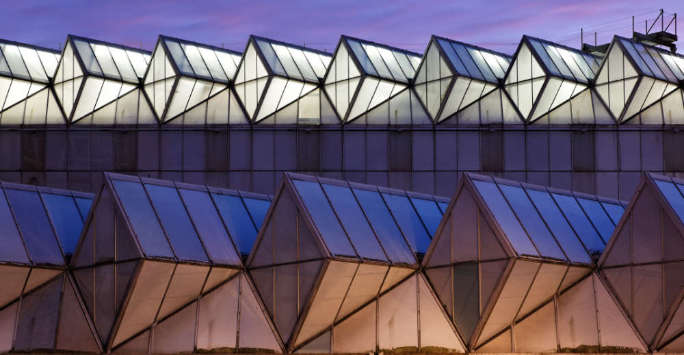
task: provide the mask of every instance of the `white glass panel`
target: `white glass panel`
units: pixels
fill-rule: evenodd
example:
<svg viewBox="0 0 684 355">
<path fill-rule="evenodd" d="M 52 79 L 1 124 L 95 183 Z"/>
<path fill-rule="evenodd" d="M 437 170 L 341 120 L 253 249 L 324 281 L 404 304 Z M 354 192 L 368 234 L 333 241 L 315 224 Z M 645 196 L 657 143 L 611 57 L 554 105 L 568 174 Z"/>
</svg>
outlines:
<svg viewBox="0 0 684 355">
<path fill-rule="evenodd" d="M 174 41 L 169 40 L 165 40 L 165 43 L 177 67 L 182 73 L 187 75 L 194 76 L 194 72 L 179 43 Z"/>
<path fill-rule="evenodd" d="M 363 44 L 363 48 L 364 48 L 367 54 L 377 71 L 379 76 L 383 78 L 390 79 L 394 79 L 394 78 L 385 64 L 377 48 L 377 47 L 366 44 Z"/>
<path fill-rule="evenodd" d="M 354 40 L 347 40 L 347 42 L 351 48 L 361 66 L 366 73 L 372 75 L 378 75 L 374 68 L 373 65 L 359 42 Z"/>
<path fill-rule="evenodd" d="M 59 54 L 51 53 L 50 52 L 38 51 L 38 54 L 48 77 L 52 78 L 57 68 L 59 62 L 60 56 Z"/>
<path fill-rule="evenodd" d="M 10 69 L 13 75 L 21 78 L 30 79 L 30 77 L 22 58 L 19 50 L 17 46 L 4 44 L 0 46 L 0 47 Z"/>
<path fill-rule="evenodd" d="M 31 77 L 33 80 L 40 81 L 44 82 L 48 80 L 37 53 L 35 50 L 23 47 L 18 47 L 22 55 Z"/>
<path fill-rule="evenodd" d="M 302 50 L 295 48 L 288 48 L 288 49 L 298 68 L 301 73 L 304 77 L 304 78 L 313 82 L 318 82 L 318 77 L 312 68 L 304 54 Z"/>
<path fill-rule="evenodd" d="M 232 79 L 236 74 L 238 65 L 239 65 L 240 57 L 232 54 L 218 51 L 214 51 L 224 71 L 228 77 L 228 79 Z"/>
<path fill-rule="evenodd" d="M 278 110 L 284 107 L 298 99 L 301 95 L 304 87 L 304 83 L 297 81 L 293 80 L 289 80 L 286 86 L 282 96 L 278 105 Z"/>
<path fill-rule="evenodd" d="M 376 47 L 382 57 L 385 63 L 391 72 L 395 79 L 406 83 L 409 79 L 402 71 L 398 63 L 393 54 L 390 50 L 380 47 Z"/>
<path fill-rule="evenodd" d="M 91 46 L 96 57 L 102 69 L 104 75 L 119 79 L 121 78 L 121 76 L 111 56 L 107 47 L 103 45 L 91 43 Z"/>
<path fill-rule="evenodd" d="M 530 38 L 530 43 L 531 43 L 536 52 L 542 60 L 543 63 L 547 70 L 551 72 L 552 75 L 563 76 L 559 70 L 550 57 L 548 52 L 545 50 L 543 45 L 538 41 Z M 533 61 L 536 59 L 530 54 Z M 525 63 L 524 61 L 520 63 Z"/>
<path fill-rule="evenodd" d="M 587 78 L 584 72 L 579 68 L 578 62 L 583 62 L 581 56 L 576 53 L 571 52 L 564 48 L 556 47 L 557 51 L 568 66 L 577 80 L 581 82 L 587 82 Z"/>
<path fill-rule="evenodd" d="M 123 83 L 115 81 L 109 80 L 105 80 L 103 85 L 101 91 L 94 109 L 97 109 L 115 100 L 120 96 L 120 92 L 122 88 Z M 127 86 L 130 91 L 131 86 L 127 85 Z"/>
<path fill-rule="evenodd" d="M 24 99 L 28 96 L 29 90 L 31 86 L 31 82 L 27 81 L 19 80 L 12 80 L 9 88 L 7 92 L 7 96 L 3 106 L 3 110 L 11 106 Z"/>
<path fill-rule="evenodd" d="M 260 120 L 272 114 L 277 110 L 278 104 L 287 84 L 287 80 L 283 78 L 277 77 L 272 78 L 265 96 L 261 105 L 259 109 L 259 113 L 257 119 Z"/>
<path fill-rule="evenodd" d="M 135 71 L 137 76 L 141 78 L 144 76 L 148 65 L 150 61 L 150 56 L 134 51 L 126 51 L 126 52 Z"/>
<path fill-rule="evenodd" d="M 317 77 L 322 78 L 324 77 L 326 70 L 326 65 L 321 59 L 321 55 L 311 52 L 305 51 L 304 54 L 308 60 L 317 76 Z"/>
<path fill-rule="evenodd" d="M 102 79 L 90 77 L 85 82 L 82 92 L 77 100 L 77 104 L 73 118 L 74 119 L 78 119 L 89 113 L 93 111 L 102 86 L 105 81 Z"/>
<path fill-rule="evenodd" d="M 393 53 L 399 64 L 402 70 L 402 71 L 407 78 L 413 78 L 415 75 L 415 73 L 417 66 L 415 66 L 409 61 L 409 57 L 406 54 L 397 52 L 393 52 Z"/>
<path fill-rule="evenodd" d="M 479 50 L 475 50 L 471 48 L 468 48 L 468 51 L 471 55 L 481 72 L 489 82 L 497 82 L 497 78 L 495 76 Z"/>
<path fill-rule="evenodd" d="M 570 79 L 575 79 L 575 77 L 561 57 L 559 53 L 557 52 L 556 47 L 546 44 L 545 43 L 545 48 L 550 57 L 563 76 Z"/>
<path fill-rule="evenodd" d="M 376 88 L 379 82 L 377 79 L 366 77 L 364 79 L 359 92 L 353 104 L 348 120 L 349 121 L 364 113 L 368 110 L 368 106 L 372 98 Z"/>
<path fill-rule="evenodd" d="M 131 82 L 137 83 L 139 78 L 131 64 L 125 50 L 115 47 L 109 47 L 109 50 L 114 61 L 120 73 L 123 80 Z"/>
<path fill-rule="evenodd" d="M 506 72 L 506 68 L 502 68 L 500 62 L 497 58 L 497 56 L 491 53 L 484 51 L 479 51 L 482 56 L 492 70 L 495 76 L 500 79 L 504 77 Z"/>
<path fill-rule="evenodd" d="M 193 91 L 188 102 L 187 110 L 195 106 L 199 103 L 203 101 L 208 99 L 214 87 L 224 87 L 220 84 L 214 84 L 210 82 L 203 80 L 197 80 L 193 89 Z"/>
<path fill-rule="evenodd" d="M 279 59 L 286 71 L 288 76 L 299 79 L 303 79 L 302 75 L 299 71 L 290 53 L 287 48 L 281 45 L 277 44 L 270 44 L 273 48 Z"/>
<path fill-rule="evenodd" d="M 196 46 L 183 43 L 182 42 L 181 46 L 196 75 L 212 78 Z"/>
<path fill-rule="evenodd" d="M 215 53 L 215 51 L 204 47 L 197 47 L 212 77 L 216 80 L 222 80 L 227 81 L 228 79 L 221 66 Z"/>
<path fill-rule="evenodd" d="M 172 97 L 165 119 L 167 120 L 172 118 L 185 111 L 187 103 L 191 94 L 196 80 L 188 78 L 181 77 L 177 85 Z"/>
<path fill-rule="evenodd" d="M 261 51 L 267 62 L 272 71 L 276 74 L 285 76 L 287 74 L 283 68 L 284 63 L 282 66 L 279 59 L 270 43 L 258 40 L 257 42 Z"/>
</svg>

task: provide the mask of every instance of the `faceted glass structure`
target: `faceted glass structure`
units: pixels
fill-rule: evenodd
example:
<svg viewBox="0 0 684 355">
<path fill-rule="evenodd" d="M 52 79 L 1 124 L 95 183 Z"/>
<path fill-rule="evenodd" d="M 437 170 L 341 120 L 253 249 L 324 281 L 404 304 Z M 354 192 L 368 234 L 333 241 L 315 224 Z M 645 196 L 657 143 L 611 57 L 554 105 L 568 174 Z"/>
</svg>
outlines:
<svg viewBox="0 0 684 355">
<path fill-rule="evenodd" d="M 624 209 L 619 202 L 557 190 L 466 173 L 461 180 L 455 197 L 451 201 L 423 263 L 426 274 L 447 313 L 470 349 L 478 350 L 512 324 L 520 320 L 592 271 L 594 257 L 601 253 Z"/>
<path fill-rule="evenodd" d="M 240 53 L 224 49 L 166 36 L 160 36 L 152 56 L 151 62 L 144 76 L 144 90 L 159 121 L 163 123 L 172 122 L 176 124 L 202 125 L 207 124 L 246 123 L 245 116 L 230 87 L 241 57 Z"/>
<path fill-rule="evenodd" d="M 256 286 L 288 350 L 296 350 L 312 341 L 354 312 L 414 273 L 418 267 L 418 259 L 426 250 L 442 216 L 441 204 L 445 204 L 445 200 L 430 196 L 339 181 L 286 173 L 247 264 Z"/>
<path fill-rule="evenodd" d="M 64 119 L 50 86 L 50 81 L 53 77 L 60 57 L 59 52 L 34 46 L 4 40 L 0 40 L 0 125 L 27 125 L 64 124 Z"/>
<path fill-rule="evenodd" d="M 602 108 L 595 108 L 594 98 L 588 84 L 595 79 L 601 59 L 575 49 L 524 35 L 505 79 L 505 85 L 506 91 L 526 122 L 533 122 L 546 116 L 544 122 L 553 124 L 588 123 L 612 123 L 607 115 L 602 114 Z M 555 109 L 559 111 L 552 114 Z"/>
<path fill-rule="evenodd" d="M 372 42 L 362 40 L 342 35 L 325 78 L 325 90 L 341 120 L 345 123 L 370 124 L 398 124 L 431 123 L 416 97 L 414 92 L 409 89 L 422 58 L 418 54 Z"/>
<path fill-rule="evenodd" d="M 155 121 L 149 119 L 149 107 L 140 94 L 139 84 L 149 64 L 150 56 L 148 52 L 132 48 L 85 38 L 69 35 L 54 77 L 54 89 L 68 122 L 73 123 L 88 117 L 87 123 L 96 124 L 126 124 L 149 123 Z M 94 112 L 101 109 L 105 111 L 101 120 L 95 119 Z"/>
<path fill-rule="evenodd" d="M 328 102 L 321 94 L 319 82 L 323 79 L 331 58 L 328 53 L 277 41 L 251 35 L 235 79 L 235 89 L 252 122 L 291 124 L 310 124 L 333 123 L 337 120 L 331 115 L 332 111 Z"/>
<path fill-rule="evenodd" d="M 596 79 L 596 90 L 601 98 L 617 121 L 623 123 L 640 116 L 634 123 L 649 123 L 656 124 L 671 123 L 683 114 L 681 82 L 684 78 L 684 57 L 652 46 L 617 36 L 615 36 L 609 48 Z"/>
<path fill-rule="evenodd" d="M 0 250 L 0 277 L 2 284 L 0 295 L 0 351 L 6 352 L 37 351 L 72 351 L 99 352 L 101 348 L 89 322 L 86 310 L 75 288 L 73 280 L 66 270 L 65 256 L 70 255 L 80 234 L 82 223 L 88 213 L 92 196 L 76 192 L 5 183 L 0 185 L 0 239 L 2 243 Z"/>
<path fill-rule="evenodd" d="M 606 281 L 651 351 L 674 352 L 684 352 L 684 194 L 684 181 L 654 174 L 645 174 L 632 201 L 629 206 L 599 264 L 601 275 Z"/>
<path fill-rule="evenodd" d="M 471 45 L 433 35 L 415 77 L 415 91 L 432 119 L 436 122 L 444 121 L 460 113 L 459 123 L 522 123 L 516 111 L 505 94 L 499 89 L 512 59 L 506 55 Z"/>
<path fill-rule="evenodd" d="M 168 352 L 187 352 L 225 348 L 236 350 L 258 349 L 265 351 L 280 351 L 281 347 L 249 281 L 241 271 L 242 265 L 235 240 L 250 240 L 231 236 L 233 232 L 240 230 L 235 221 L 245 226 L 253 222 L 248 215 L 246 220 L 242 220 L 224 206 L 222 195 L 235 196 L 234 192 L 209 190 L 206 186 L 189 185 L 106 173 L 105 185 L 95 201 L 78 248 L 71 262 L 72 269 L 99 337 L 106 350 Z M 226 220 L 224 214 L 233 217 Z"/>
</svg>

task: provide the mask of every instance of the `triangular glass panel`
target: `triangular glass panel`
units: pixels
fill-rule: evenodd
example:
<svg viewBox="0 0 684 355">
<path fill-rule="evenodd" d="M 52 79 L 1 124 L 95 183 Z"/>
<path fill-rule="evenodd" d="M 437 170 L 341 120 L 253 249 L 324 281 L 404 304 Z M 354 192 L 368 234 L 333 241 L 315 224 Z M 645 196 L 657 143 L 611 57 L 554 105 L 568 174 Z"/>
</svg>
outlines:
<svg viewBox="0 0 684 355">
<path fill-rule="evenodd" d="M 195 346 L 195 335 L 197 311 L 197 302 L 193 302 L 163 321 L 156 325 L 153 332 L 152 340 L 150 345 L 151 353 L 188 353 L 193 351 Z"/>
<path fill-rule="evenodd" d="M 418 351 L 418 303 L 417 276 L 414 275 L 381 297 L 378 302 L 378 347 L 382 350 L 386 351 L 399 349 Z"/>
<path fill-rule="evenodd" d="M 642 343 L 639 337 L 630 324 L 626 316 L 619 307 L 602 282 L 595 274 L 593 275 L 596 297 L 596 307 L 598 311 L 598 319 L 601 347 L 613 347 L 628 348 L 638 352 L 644 352 L 648 350 Z"/>
<path fill-rule="evenodd" d="M 373 352 L 376 348 L 376 313 L 377 303 L 373 302 L 363 308 L 342 321 L 342 322 L 335 326 L 333 333 L 333 353 L 366 353 Z"/>
<path fill-rule="evenodd" d="M 256 352 L 283 352 L 270 325 L 253 291 L 248 279 L 241 273 L 240 280 L 240 301 L 239 305 L 240 309 L 239 337 L 238 341 L 241 352 L 246 352 L 249 350 Z"/>
<path fill-rule="evenodd" d="M 229 349 L 236 348 L 238 324 L 239 282 L 239 278 L 237 277 L 220 286 L 199 300 L 199 309 L 197 333 L 197 350 L 207 351 L 219 349 Z"/>
<path fill-rule="evenodd" d="M 173 274 L 172 279 L 166 292 L 159 312 L 158 319 L 162 319 L 173 312 L 179 309 L 186 304 L 197 298 L 200 294 L 210 268 L 209 266 L 192 265 L 184 264 L 178 264 Z"/>
<path fill-rule="evenodd" d="M 19 297 L 22 293 L 23 288 L 30 270 L 30 267 L 21 267 L 10 265 L 0 265 L 0 275 L 2 275 L 3 282 L 3 286 L 0 290 L 0 309 Z"/>
<path fill-rule="evenodd" d="M 362 305 L 374 298 L 378 295 L 381 286 L 388 270 L 388 266 L 380 265 L 360 264 L 339 311 L 337 318 L 338 320 L 351 313 Z"/>
<path fill-rule="evenodd" d="M 56 349 L 80 352 L 90 352 L 94 353 L 100 351 L 98 344 L 88 323 L 88 319 L 86 315 L 86 310 L 81 306 L 76 294 L 74 287 L 71 281 L 67 279 L 65 285 L 60 312 L 60 318 L 57 332 Z"/>
</svg>

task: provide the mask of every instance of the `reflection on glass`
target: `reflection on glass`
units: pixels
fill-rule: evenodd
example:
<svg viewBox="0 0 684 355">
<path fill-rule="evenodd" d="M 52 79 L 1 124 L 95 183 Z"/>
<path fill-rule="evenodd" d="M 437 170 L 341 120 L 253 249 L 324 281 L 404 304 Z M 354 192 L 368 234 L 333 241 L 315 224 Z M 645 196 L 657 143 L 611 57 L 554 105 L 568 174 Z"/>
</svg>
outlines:
<svg viewBox="0 0 684 355">
<path fill-rule="evenodd" d="M 620 205 L 615 203 L 601 202 L 602 206 L 603 206 L 615 225 L 617 225 L 622 216 L 624 212 L 624 208 Z"/>
<path fill-rule="evenodd" d="M 573 196 L 558 194 L 554 193 L 552 196 L 560 207 L 564 214 L 575 230 L 587 249 L 592 254 L 600 254 L 603 250 L 605 246 L 601 238 Z"/>
<path fill-rule="evenodd" d="M 89 214 L 92 204 L 92 199 L 88 198 L 76 197 L 75 199 L 83 220 L 85 222 Z"/>
<path fill-rule="evenodd" d="M 0 260 L 5 261 L 11 261 L 23 263 L 28 263 L 29 261 L 14 220 L 2 190 L 0 188 L 0 242 L 3 247 L 0 250 Z"/>
<path fill-rule="evenodd" d="M 496 186 L 492 183 L 479 180 L 472 181 L 494 215 L 496 219 L 518 254 L 523 255 L 528 255 L 537 256 L 538 254 L 535 248 L 532 244 L 505 200 Z"/>
<path fill-rule="evenodd" d="M 438 204 L 442 213 L 445 213 L 448 207 L 448 203 L 446 202 L 438 202 Z"/>
<path fill-rule="evenodd" d="M 602 238 L 606 244 L 610 238 L 615 226 L 610 218 L 603 209 L 598 201 L 581 198 L 578 197 L 577 199 L 582 207 L 585 211 L 594 225 L 598 230 Z"/>
<path fill-rule="evenodd" d="M 41 194 L 60 241 L 65 254 L 70 255 L 74 253 L 83 225 L 81 215 L 73 198 L 69 196 L 45 193 Z"/>
<path fill-rule="evenodd" d="M 424 254 L 426 252 L 431 240 L 430 236 L 427 233 L 426 229 L 407 197 L 388 193 L 383 193 L 386 202 L 410 245 L 416 253 Z"/>
<path fill-rule="evenodd" d="M 222 217 L 231 235 L 238 246 L 239 251 L 243 255 L 248 255 L 253 247 L 257 235 L 257 231 L 246 209 L 239 196 L 220 194 L 213 193 L 212 195 Z"/>
<path fill-rule="evenodd" d="M 252 198 L 244 197 L 243 199 L 246 206 L 258 230 L 260 228 L 265 218 L 271 203 L 271 201 L 267 200 Z"/>
<path fill-rule="evenodd" d="M 439 208 L 435 201 L 412 197 L 411 196 L 411 200 L 420 217 L 428 229 L 431 237 L 435 235 L 441 221 L 443 213 Z"/>
<path fill-rule="evenodd" d="M 676 212 L 681 220 L 684 221 L 684 198 L 677 187 L 672 183 L 668 181 L 664 181 L 655 179 L 656 184 L 662 193 L 673 208 Z"/>
<path fill-rule="evenodd" d="M 342 229 L 318 183 L 300 180 L 292 180 L 297 190 L 313 219 L 317 227 L 331 252 L 336 255 L 357 256 L 352 248 L 343 229 Z"/>
</svg>

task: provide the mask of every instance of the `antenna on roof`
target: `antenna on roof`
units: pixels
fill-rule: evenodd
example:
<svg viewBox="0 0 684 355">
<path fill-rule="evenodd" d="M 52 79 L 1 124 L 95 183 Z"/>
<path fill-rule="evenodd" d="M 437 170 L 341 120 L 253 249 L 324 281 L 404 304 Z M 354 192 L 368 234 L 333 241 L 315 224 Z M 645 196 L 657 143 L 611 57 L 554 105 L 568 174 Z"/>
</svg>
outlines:
<svg viewBox="0 0 684 355">
<path fill-rule="evenodd" d="M 678 40 L 677 31 L 677 15 L 675 12 L 670 19 L 666 21 L 665 17 L 664 10 L 660 9 L 659 14 L 649 27 L 648 19 L 645 20 L 645 29 L 644 33 L 636 32 L 635 28 L 634 15 L 632 18 L 632 25 L 633 39 L 640 42 L 650 45 L 668 47 L 672 53 L 676 53 L 676 41 Z M 659 32 L 656 26 L 660 21 L 660 27 Z"/>
<path fill-rule="evenodd" d="M 581 48 L 583 52 L 591 54 L 600 57 L 604 57 L 609 47 L 609 43 L 601 44 L 603 45 L 598 45 L 597 40 L 597 32 L 594 32 L 594 41 L 593 45 L 588 43 L 584 43 L 583 28 L 581 28 Z"/>
</svg>

